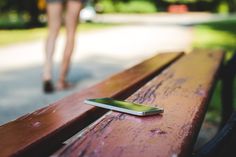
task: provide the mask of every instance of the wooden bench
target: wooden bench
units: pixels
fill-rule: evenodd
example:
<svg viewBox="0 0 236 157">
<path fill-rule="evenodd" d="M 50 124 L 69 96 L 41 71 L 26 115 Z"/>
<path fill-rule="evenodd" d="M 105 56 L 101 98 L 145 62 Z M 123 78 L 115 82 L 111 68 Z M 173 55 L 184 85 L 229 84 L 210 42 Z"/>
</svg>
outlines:
<svg viewBox="0 0 236 157">
<path fill-rule="evenodd" d="M 221 98 L 222 104 L 222 112 L 221 123 L 220 128 L 216 135 L 209 141 L 198 150 L 194 153 L 192 157 L 220 157 L 225 156 L 230 157 L 234 157 L 236 153 L 235 144 L 236 146 L 236 112 L 234 108 L 233 101 L 235 89 L 234 88 L 234 82 L 236 74 L 236 52 L 235 52 L 232 58 L 228 61 L 226 63 L 221 71 L 220 77 L 222 86 Z"/>
<path fill-rule="evenodd" d="M 217 80 L 217 75 L 220 70 L 224 56 L 223 52 L 217 51 L 207 51 L 203 52 L 194 52 L 189 54 L 177 53 L 171 53 L 161 54 L 149 59 L 94 86 L 65 98 L 46 107 L 17 119 L 0 127 L 1 142 L 0 143 L 0 156 L 34 156 L 108 156 L 157 156 L 164 157 L 189 156 L 192 152 L 194 144 L 206 112 L 208 103 L 212 93 L 214 85 Z M 162 115 L 143 117 L 138 117 L 116 112 L 106 110 L 95 107 L 84 105 L 83 101 L 88 98 L 95 98 L 98 97 L 111 97 L 126 100 L 132 102 L 143 103 L 152 106 L 158 106 L 163 107 L 165 111 Z"/>
</svg>

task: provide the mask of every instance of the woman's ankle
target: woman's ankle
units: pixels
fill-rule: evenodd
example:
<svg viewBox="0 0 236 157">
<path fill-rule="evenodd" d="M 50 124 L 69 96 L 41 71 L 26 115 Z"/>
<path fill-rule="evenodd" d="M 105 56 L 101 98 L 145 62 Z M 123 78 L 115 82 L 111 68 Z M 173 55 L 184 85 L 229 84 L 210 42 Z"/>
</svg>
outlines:
<svg viewBox="0 0 236 157">
<path fill-rule="evenodd" d="M 68 89 L 72 87 L 73 87 L 72 83 L 68 82 L 70 81 L 63 80 L 59 80 L 57 83 L 57 89 L 60 90 Z"/>
</svg>

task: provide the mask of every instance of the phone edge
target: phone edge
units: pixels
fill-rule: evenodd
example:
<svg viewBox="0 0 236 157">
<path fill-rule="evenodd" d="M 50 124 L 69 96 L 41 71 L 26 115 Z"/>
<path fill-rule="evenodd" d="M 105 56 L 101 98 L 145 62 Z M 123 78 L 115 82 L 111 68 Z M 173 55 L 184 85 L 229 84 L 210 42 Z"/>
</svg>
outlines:
<svg viewBox="0 0 236 157">
<path fill-rule="evenodd" d="M 125 109 L 117 107 L 111 106 L 104 104 L 91 101 L 88 99 L 83 102 L 86 104 L 87 104 L 103 108 L 109 110 L 122 112 L 134 115 L 141 116 L 151 115 L 163 113 L 164 111 L 164 109 L 160 108 L 158 108 L 158 110 L 150 112 L 145 112 L 147 111 L 141 112 L 143 111 L 138 112 L 140 111 L 135 111 L 127 109 Z"/>
</svg>

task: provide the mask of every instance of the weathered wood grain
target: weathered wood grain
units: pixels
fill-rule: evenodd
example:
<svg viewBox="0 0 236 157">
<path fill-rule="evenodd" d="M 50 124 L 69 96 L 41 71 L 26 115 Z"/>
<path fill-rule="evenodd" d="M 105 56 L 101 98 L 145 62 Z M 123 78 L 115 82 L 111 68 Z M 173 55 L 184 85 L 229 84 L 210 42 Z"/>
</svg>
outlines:
<svg viewBox="0 0 236 157">
<path fill-rule="evenodd" d="M 173 64 L 127 99 L 127 101 L 146 104 L 152 106 L 156 106 L 164 108 L 164 113 L 160 115 L 144 117 L 139 117 L 111 111 L 91 127 L 81 133 L 82 135 L 51 156 L 82 157 L 149 157 L 185 157 L 190 155 L 195 139 L 199 131 L 204 116 L 214 83 L 217 78 L 217 73 L 221 66 L 223 57 L 223 53 L 219 52 L 214 52 L 196 53 L 196 52 L 185 56 Z"/>
<path fill-rule="evenodd" d="M 83 101 L 88 98 L 105 97 L 111 97 L 124 98 L 128 96 L 146 82 L 175 60 L 184 54 L 182 53 L 169 53 L 165 54 L 160 54 L 139 64 L 125 71 L 113 76 L 102 82 L 96 85 L 58 101 L 46 107 L 24 116 L 16 120 L 6 124 L 0 127 L 0 134 L 1 138 L 0 143 L 0 157 L 13 156 L 32 156 L 30 157 L 42 156 L 54 150 L 60 146 L 62 141 L 64 141 L 75 133 L 82 129 L 101 116 L 107 111 L 87 105 L 84 105 Z"/>
</svg>

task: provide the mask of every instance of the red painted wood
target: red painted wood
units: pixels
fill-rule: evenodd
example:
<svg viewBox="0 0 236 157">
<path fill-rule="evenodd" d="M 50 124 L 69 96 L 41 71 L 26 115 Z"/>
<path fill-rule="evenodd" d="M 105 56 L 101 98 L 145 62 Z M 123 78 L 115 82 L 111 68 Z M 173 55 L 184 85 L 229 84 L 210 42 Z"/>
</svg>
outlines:
<svg viewBox="0 0 236 157">
<path fill-rule="evenodd" d="M 127 101 L 146 104 L 152 106 L 156 106 L 164 108 L 164 113 L 161 115 L 142 117 L 134 116 L 111 111 L 103 117 L 95 124 L 83 132 L 79 138 L 75 139 L 52 156 L 81 157 L 137 157 L 186 157 L 190 155 L 193 145 L 206 111 L 208 101 L 211 95 L 213 86 L 217 78 L 217 73 L 220 68 L 223 58 L 223 53 L 220 52 L 206 53 L 192 53 L 183 57 L 168 68 L 127 99 Z"/>
<path fill-rule="evenodd" d="M 3 157 L 15 155 L 20 156 L 40 156 L 60 146 L 60 143 L 82 129 L 107 111 L 87 105 L 83 105 L 83 101 L 87 98 L 106 97 L 126 97 L 154 75 L 155 75 L 172 62 L 184 54 L 182 53 L 168 53 L 166 54 L 160 54 L 152 58 L 147 60 L 136 66 L 111 77 L 104 81 L 96 85 L 58 101 L 46 107 L 27 115 L 7 124 L 0 126 L 0 133 L 1 137 L 0 144 L 0 156 Z"/>
</svg>

